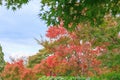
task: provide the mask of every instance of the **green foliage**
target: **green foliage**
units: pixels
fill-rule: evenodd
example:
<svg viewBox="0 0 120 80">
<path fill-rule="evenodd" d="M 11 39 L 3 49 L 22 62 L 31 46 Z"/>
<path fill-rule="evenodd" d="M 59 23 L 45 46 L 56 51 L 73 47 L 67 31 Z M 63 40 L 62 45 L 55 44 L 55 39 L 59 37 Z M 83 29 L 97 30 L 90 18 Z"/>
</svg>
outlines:
<svg viewBox="0 0 120 80">
<path fill-rule="evenodd" d="M 8 9 L 11 8 L 12 10 L 16 10 L 18 8 L 22 8 L 20 7 L 24 4 L 26 4 L 31 0 L 0 0 L 0 5 L 5 5 Z M 3 3 L 4 1 L 5 3 L 6 4 Z"/>
<path fill-rule="evenodd" d="M 2 47 L 0 45 L 0 71 L 1 73 L 4 68 L 5 64 L 4 57 L 4 53 L 2 51 Z"/>
<path fill-rule="evenodd" d="M 105 1 L 101 0 L 43 0 L 41 1 L 42 5 L 41 11 L 44 11 L 39 15 L 43 18 L 42 19 L 46 21 L 48 25 L 54 25 L 59 24 L 60 21 L 63 20 L 65 24 L 64 24 L 67 29 L 69 29 L 69 23 L 70 25 L 72 22 L 74 27 L 71 28 L 75 28 L 75 24 L 76 25 L 79 23 L 89 23 L 93 25 L 97 25 L 101 24 L 104 20 L 105 15 L 108 14 L 112 14 L 114 16 L 119 13 L 120 13 L 120 9 L 119 4 L 120 6 L 120 1 L 118 0 L 103 0 Z M 45 7 L 48 7 L 49 8 L 47 11 Z"/>
<path fill-rule="evenodd" d="M 80 27 L 81 28 L 77 28 L 77 34 L 78 32 L 77 36 L 84 41 L 90 41 L 92 42 L 94 46 L 103 45 L 105 46 L 103 47 L 107 47 L 107 49 L 112 51 L 112 49 L 120 48 L 120 38 L 118 38 L 118 34 L 120 30 L 120 26 L 119 22 L 120 22 L 119 18 L 117 19 L 116 17 L 115 19 L 112 17 L 106 17 L 108 18 L 104 19 L 104 23 L 102 24 L 98 27 L 91 27 L 90 24 L 85 24 L 83 23 L 79 25 Z"/>
<path fill-rule="evenodd" d="M 120 54 L 118 53 L 107 53 L 109 54 L 105 54 L 101 56 L 100 57 L 101 61 L 102 59 L 103 65 L 104 66 L 111 68 L 114 67 L 118 65 L 120 66 Z"/>
<path fill-rule="evenodd" d="M 36 55 L 30 56 L 29 55 L 28 61 L 28 65 L 27 66 L 31 68 L 35 66 L 35 65 L 40 63 L 42 59 L 43 59 L 48 56 L 46 54 L 42 54 L 42 52 L 38 52 Z M 44 50 L 44 49 L 43 48 L 43 50 Z M 44 52 L 43 51 L 43 53 L 44 53 Z"/>
<path fill-rule="evenodd" d="M 116 16 L 116 14 L 120 13 L 120 9 L 119 4 L 120 6 L 120 0 L 41 0 L 42 5 L 41 10 L 40 17 L 44 20 L 46 21 L 47 25 L 53 25 L 60 24 L 60 20 L 64 22 L 64 27 L 72 31 L 76 29 L 77 37 L 78 39 L 79 37 L 78 43 L 80 40 L 80 39 L 84 41 L 90 41 L 96 46 L 102 45 L 103 47 L 107 47 L 108 51 L 106 55 L 105 53 L 102 57 L 99 58 L 104 61 L 103 66 L 105 66 L 107 67 L 113 72 L 105 74 L 99 77 L 100 78 L 94 77 L 90 79 L 93 80 L 119 80 L 120 78 L 120 73 L 115 73 L 120 71 L 120 53 L 119 47 L 120 49 L 120 38 L 117 37 L 118 34 L 120 30 L 119 17 L 118 19 L 114 18 L 112 18 Z M 53 53 L 52 48 L 57 47 L 57 45 L 70 43 L 68 39 L 61 39 L 61 41 L 53 43 L 45 42 L 41 44 L 46 48 L 43 49 L 37 54 L 33 56 L 29 57 L 28 67 L 32 67 L 37 64 L 40 63 L 41 60 L 46 58 L 49 55 Z M 3 2 L 4 2 L 6 7 L 9 9 L 11 9 L 15 10 L 18 8 L 22 8 L 20 7 L 24 4 L 26 4 L 31 0 L 0 0 L 0 5 L 4 5 Z M 45 80 L 49 79 L 54 80 L 76 80 L 76 78 L 74 77 L 55 77 L 57 78 L 51 77 L 41 77 L 40 80 Z M 2 48 L 0 46 L 0 72 L 3 70 L 5 63 L 3 56 Z M 118 21 L 118 25 L 113 25 L 114 21 Z M 107 19 L 105 18 L 110 14 L 111 14 L 111 18 Z M 80 29 L 76 27 L 77 24 L 77 27 L 79 23 L 81 25 Z M 91 25 L 94 26 L 98 26 L 96 27 L 91 27 Z M 82 80 L 81 78 L 77 80 Z M 47 7 L 48 9 L 45 8 Z M 112 71 L 117 71 L 115 72 Z"/>
<path fill-rule="evenodd" d="M 38 79 L 39 80 L 85 80 L 87 79 L 83 77 L 79 77 L 67 76 L 63 77 L 65 76 L 53 77 L 49 77 L 43 76 Z"/>
<path fill-rule="evenodd" d="M 43 76 L 38 79 L 39 80 L 120 80 L 120 73 L 112 72 L 110 73 L 104 74 L 98 77 L 97 76 L 85 78 L 86 77 L 78 77 L 80 76 L 76 77 L 70 76 L 65 76 L 53 77 L 49 77 Z"/>
<path fill-rule="evenodd" d="M 104 17 L 108 14 L 112 14 L 112 16 L 117 16 L 115 15 L 120 13 L 120 9 L 119 4 L 120 6 L 120 1 L 118 0 L 103 0 L 105 1 L 99 0 L 41 0 L 41 5 L 42 3 L 40 17 L 44 20 L 46 21 L 47 25 L 54 25 L 59 24 L 61 20 L 63 20 L 65 24 L 64 24 L 67 29 L 71 29 L 68 25 L 72 23 L 72 29 L 74 29 L 75 28 L 77 24 L 82 23 L 90 23 L 92 25 L 100 25 L 103 21 L 104 23 Z M 22 8 L 20 7 L 24 4 L 26 4 L 31 0 L 0 0 L 0 5 L 5 5 L 8 9 L 11 8 L 14 10 L 16 10 L 18 8 Z M 5 4 L 2 3 L 4 2 Z"/>
<path fill-rule="evenodd" d="M 105 74 L 101 76 L 100 75 L 100 80 L 120 80 L 120 73 L 112 72 Z"/>
<path fill-rule="evenodd" d="M 2 5 L 2 0 L 0 0 L 0 5 Z"/>
</svg>

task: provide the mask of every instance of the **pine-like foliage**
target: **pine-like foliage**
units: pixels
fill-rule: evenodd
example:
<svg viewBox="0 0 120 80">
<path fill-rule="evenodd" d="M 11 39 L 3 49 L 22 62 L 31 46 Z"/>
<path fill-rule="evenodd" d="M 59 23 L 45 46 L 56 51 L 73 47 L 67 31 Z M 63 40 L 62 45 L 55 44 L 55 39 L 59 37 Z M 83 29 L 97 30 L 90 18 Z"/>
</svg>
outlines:
<svg viewBox="0 0 120 80">
<path fill-rule="evenodd" d="M 0 45 L 0 73 L 4 68 L 5 63 L 4 58 L 4 53 L 2 51 L 2 47 Z"/>
</svg>

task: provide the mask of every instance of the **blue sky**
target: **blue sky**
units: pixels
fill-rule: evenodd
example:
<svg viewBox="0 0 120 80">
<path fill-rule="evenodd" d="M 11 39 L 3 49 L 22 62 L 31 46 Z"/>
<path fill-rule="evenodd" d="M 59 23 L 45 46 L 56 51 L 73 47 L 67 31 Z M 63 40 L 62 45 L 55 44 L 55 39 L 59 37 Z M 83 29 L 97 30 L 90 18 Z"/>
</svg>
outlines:
<svg viewBox="0 0 120 80">
<path fill-rule="evenodd" d="M 38 52 L 38 51 L 41 47 L 41 46 L 37 44 L 37 43 L 34 39 L 34 38 L 38 38 L 39 40 L 41 34 L 42 35 L 44 36 L 47 29 L 46 24 L 41 20 L 40 19 L 38 15 L 39 13 L 40 4 L 39 0 L 34 0 L 30 2 L 29 3 L 28 5 L 24 5 L 22 8 L 22 9 L 15 11 L 15 12 L 11 10 L 8 10 L 3 6 L 0 7 L 0 44 L 2 45 L 4 54 L 5 54 L 5 60 L 8 61 L 9 61 L 9 56 L 11 56 L 15 58 L 18 58 L 22 56 L 29 56 L 34 54 Z"/>
</svg>

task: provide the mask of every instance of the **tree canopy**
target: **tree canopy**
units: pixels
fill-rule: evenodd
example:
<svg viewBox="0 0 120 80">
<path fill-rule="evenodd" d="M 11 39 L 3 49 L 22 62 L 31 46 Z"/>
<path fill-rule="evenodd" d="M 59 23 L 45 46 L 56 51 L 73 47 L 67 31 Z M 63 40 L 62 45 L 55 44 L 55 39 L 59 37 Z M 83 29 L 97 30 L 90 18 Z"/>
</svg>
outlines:
<svg viewBox="0 0 120 80">
<path fill-rule="evenodd" d="M 41 8 L 40 17 L 44 20 L 46 21 L 47 25 L 54 25 L 59 24 L 59 23 L 62 19 L 64 22 L 64 24 L 67 29 L 69 28 L 68 26 L 69 24 L 73 24 L 72 28 L 76 27 L 73 25 L 77 25 L 79 23 L 83 22 L 88 23 L 88 22 L 92 24 L 92 26 L 95 25 L 95 26 L 101 24 L 104 20 L 102 19 L 106 16 L 104 15 L 111 14 L 113 16 L 115 16 L 120 13 L 120 9 L 119 4 L 120 6 L 120 0 L 41 0 L 42 5 Z M 23 4 L 27 4 L 30 0 L 0 0 L 0 4 L 4 4 L 2 3 L 5 2 L 5 6 L 8 8 L 12 8 L 14 11 L 16 8 L 20 8 Z"/>
<path fill-rule="evenodd" d="M 2 51 L 2 47 L 0 45 L 0 73 L 3 69 L 5 64 L 4 57 L 4 53 Z"/>
<path fill-rule="evenodd" d="M 63 20 L 65 25 L 67 25 L 64 27 L 68 28 L 68 25 L 72 23 L 73 23 L 73 27 L 79 23 L 83 22 L 87 22 L 87 23 L 89 22 L 94 25 L 98 25 L 102 23 L 103 21 L 103 17 L 104 19 L 105 15 L 110 14 L 114 16 L 119 13 L 120 13 L 120 9 L 119 4 L 120 6 L 120 1 L 118 0 L 43 0 L 40 2 L 44 5 L 43 6 L 41 10 L 44 11 L 41 15 L 43 20 L 45 20 L 47 23 L 49 25 L 54 24 L 52 25 L 59 23 L 60 20 L 58 18 L 62 19 Z M 46 12 L 44 7 L 47 7 L 45 6 L 49 7 L 49 11 L 48 9 Z"/>
<path fill-rule="evenodd" d="M 31 0 L 0 0 L 0 5 L 5 5 L 8 9 L 13 8 L 11 9 L 16 10 L 16 8 L 22 8 L 20 7 L 24 4 L 26 4 Z"/>
<path fill-rule="evenodd" d="M 120 49 L 119 51 L 120 45 L 120 18 L 118 17 L 116 18 L 114 17 L 120 13 L 120 0 L 67 0 L 40 0 L 42 4 L 41 9 L 40 15 L 41 19 L 45 20 L 48 26 L 51 25 L 48 29 L 46 36 L 50 39 L 48 40 L 44 40 L 38 41 L 44 48 L 40 50 L 39 51 L 36 55 L 30 56 L 28 62 L 28 64 L 25 68 L 22 61 L 14 62 L 12 64 L 8 63 L 2 72 L 2 77 L 6 79 L 7 80 L 16 79 L 18 79 L 29 78 L 25 80 L 28 80 L 33 75 L 36 79 L 36 75 L 39 76 L 45 75 L 48 76 L 87 76 L 85 77 L 92 76 L 99 76 L 102 74 L 104 75 L 109 73 L 116 77 L 114 73 L 116 73 L 119 78 L 120 72 Z M 3 5 L 3 2 L 8 9 L 12 8 L 10 9 L 16 10 L 17 8 L 21 8 L 23 4 L 27 4 L 30 0 L 0 0 L 1 5 Z M 3 60 L 3 53 L 1 59 L 1 53 L 0 56 L 1 60 Z M 16 78 L 12 75 L 17 75 L 17 78 Z M 11 74 L 8 78 L 9 73 Z M 16 71 L 16 67 L 17 69 L 19 71 Z M 117 77 L 115 80 L 118 79 Z M 71 30 L 73 31 L 68 31 Z"/>
</svg>

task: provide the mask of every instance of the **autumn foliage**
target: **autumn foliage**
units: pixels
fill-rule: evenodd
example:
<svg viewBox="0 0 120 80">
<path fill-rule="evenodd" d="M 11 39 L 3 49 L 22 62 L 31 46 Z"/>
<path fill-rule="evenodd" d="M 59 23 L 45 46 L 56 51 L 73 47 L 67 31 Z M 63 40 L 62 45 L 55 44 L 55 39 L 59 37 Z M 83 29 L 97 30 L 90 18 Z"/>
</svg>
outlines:
<svg viewBox="0 0 120 80">
<path fill-rule="evenodd" d="M 5 80 L 35 80 L 36 78 L 34 73 L 32 69 L 30 69 L 26 68 L 23 64 L 23 60 L 20 60 L 15 62 L 9 63 L 7 63 L 5 67 L 3 73 L 2 71 L 1 77 Z"/>
<path fill-rule="evenodd" d="M 55 26 L 50 26 L 46 34 L 46 36 L 51 40 L 45 41 L 44 41 L 41 43 L 44 48 L 43 49 L 47 51 L 47 53 L 43 53 L 44 56 L 46 54 L 47 56 L 40 61 L 41 62 L 37 64 L 32 68 L 27 68 L 23 65 L 23 61 L 21 60 L 11 63 L 7 63 L 1 75 L 4 80 L 36 80 L 36 75 L 39 76 L 43 75 L 50 76 L 87 76 L 92 76 L 97 75 L 101 73 L 101 62 L 97 57 L 101 55 L 105 51 L 104 47 L 101 46 L 93 47 L 91 42 L 89 41 L 84 42 L 75 34 L 78 34 L 77 31 L 71 32 L 67 31 L 63 26 L 63 23 L 59 24 L 61 25 Z M 79 27 L 78 31 L 80 29 Z"/>
<path fill-rule="evenodd" d="M 92 46 L 91 42 L 82 42 L 82 40 L 77 37 L 76 32 L 70 32 L 65 29 L 62 24 L 61 24 L 57 26 L 53 26 L 49 27 L 46 36 L 51 39 L 47 42 L 50 44 L 44 45 L 43 45 L 46 49 L 50 51 L 49 56 L 42 60 L 41 63 L 40 63 L 35 66 L 34 65 L 34 70 L 35 70 L 37 74 L 51 76 L 61 76 L 66 75 L 79 76 L 77 75 L 90 76 L 95 75 L 100 73 L 100 69 L 101 61 L 97 59 L 98 55 L 99 57 L 105 49 L 101 46 L 93 47 Z"/>
</svg>

